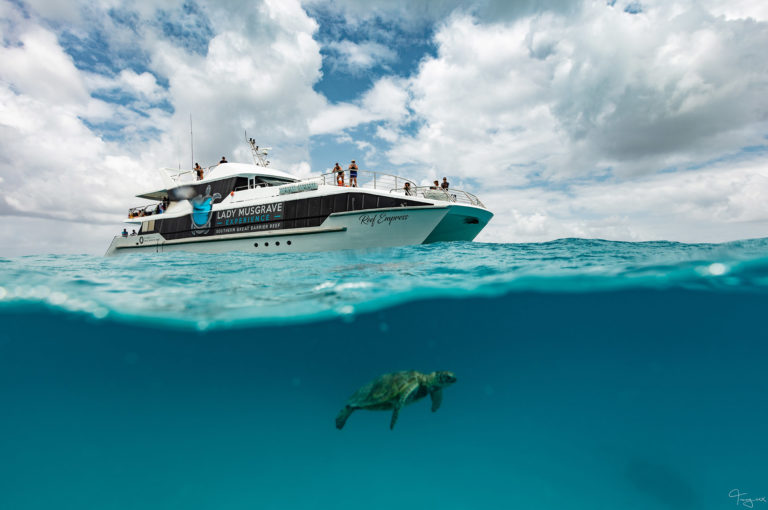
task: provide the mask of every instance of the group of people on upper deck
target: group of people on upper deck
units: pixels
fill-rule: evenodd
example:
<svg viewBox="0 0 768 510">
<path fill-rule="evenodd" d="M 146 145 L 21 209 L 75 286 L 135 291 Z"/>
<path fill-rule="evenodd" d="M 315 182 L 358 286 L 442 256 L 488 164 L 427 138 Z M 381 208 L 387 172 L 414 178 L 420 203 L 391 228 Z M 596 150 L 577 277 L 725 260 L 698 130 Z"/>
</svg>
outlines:
<svg viewBox="0 0 768 510">
<path fill-rule="evenodd" d="M 354 159 L 352 160 L 348 168 L 349 174 L 349 187 L 357 187 L 358 167 Z M 337 186 L 345 186 L 344 171 L 337 161 L 332 172 L 336 174 Z"/>
<path fill-rule="evenodd" d="M 349 187 L 357 187 L 358 167 L 354 159 L 351 162 L 348 168 L 349 174 Z M 332 171 L 336 176 L 337 186 L 345 186 L 345 171 L 337 161 Z M 449 182 L 447 181 L 447 177 L 443 177 L 442 184 L 437 180 L 433 181 L 433 185 L 429 188 L 434 190 L 441 189 L 444 191 L 448 191 L 449 187 Z M 406 195 L 411 195 L 413 191 L 410 186 L 410 183 L 406 183 L 404 188 Z"/>
<path fill-rule="evenodd" d="M 197 180 L 203 180 L 204 178 L 204 168 L 199 165 L 200 164 L 196 162 L 194 166 L 193 170 L 196 174 L 197 178 Z M 226 156 L 222 156 L 220 162 L 219 160 L 219 164 L 229 163 L 227 162 Z"/>
<path fill-rule="evenodd" d="M 443 177 L 443 181 L 440 184 L 438 180 L 433 181 L 433 185 L 429 187 L 431 188 L 429 189 L 441 189 L 445 191 L 449 190 L 449 182 L 447 181 L 447 177 Z"/>
</svg>

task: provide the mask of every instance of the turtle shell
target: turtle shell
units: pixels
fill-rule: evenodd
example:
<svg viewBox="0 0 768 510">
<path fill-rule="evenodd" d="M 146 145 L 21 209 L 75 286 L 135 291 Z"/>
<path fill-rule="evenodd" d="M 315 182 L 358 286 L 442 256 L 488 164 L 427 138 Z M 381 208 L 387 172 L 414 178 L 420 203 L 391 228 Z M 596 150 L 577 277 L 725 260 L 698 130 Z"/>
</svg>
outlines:
<svg viewBox="0 0 768 510">
<path fill-rule="evenodd" d="M 382 375 L 374 380 L 362 387 L 349 398 L 348 405 L 354 408 L 361 408 L 373 410 L 383 410 L 392 409 L 394 402 L 400 399 L 404 391 L 415 382 L 421 383 L 422 374 L 416 371 L 401 371 Z M 409 403 L 420 398 L 426 397 L 426 390 L 422 396 L 421 388 L 409 401 Z"/>
</svg>

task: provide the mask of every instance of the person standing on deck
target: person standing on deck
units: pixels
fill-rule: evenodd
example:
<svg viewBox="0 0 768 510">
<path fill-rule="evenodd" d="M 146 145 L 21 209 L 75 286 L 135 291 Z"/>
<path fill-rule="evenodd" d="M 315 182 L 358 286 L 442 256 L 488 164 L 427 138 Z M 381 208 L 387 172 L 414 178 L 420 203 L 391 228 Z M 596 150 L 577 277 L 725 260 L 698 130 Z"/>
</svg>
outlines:
<svg viewBox="0 0 768 510">
<path fill-rule="evenodd" d="M 357 177 L 358 167 L 355 162 L 355 160 L 352 160 L 350 166 L 349 164 L 350 182 L 350 186 L 355 187 L 357 187 Z"/>
<path fill-rule="evenodd" d="M 337 181 L 337 185 L 340 186 L 344 186 L 344 171 L 340 166 L 338 162 L 336 162 L 335 167 L 334 165 L 333 171 L 336 175 Z"/>
</svg>

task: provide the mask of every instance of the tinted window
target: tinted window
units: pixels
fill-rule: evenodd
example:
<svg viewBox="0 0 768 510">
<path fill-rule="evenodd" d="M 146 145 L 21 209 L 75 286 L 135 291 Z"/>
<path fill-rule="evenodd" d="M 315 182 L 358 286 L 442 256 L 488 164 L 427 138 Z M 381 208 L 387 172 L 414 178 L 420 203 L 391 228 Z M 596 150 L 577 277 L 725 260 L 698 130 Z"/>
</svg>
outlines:
<svg viewBox="0 0 768 510">
<path fill-rule="evenodd" d="M 347 204 L 348 198 L 348 194 L 340 194 L 333 197 L 334 203 L 334 207 L 333 205 L 334 212 L 344 212 L 348 210 Z"/>
<path fill-rule="evenodd" d="M 320 204 L 321 198 L 312 198 L 307 201 L 309 202 L 308 207 L 308 212 L 307 217 L 315 217 L 320 215 Z"/>
<path fill-rule="evenodd" d="M 306 227 L 307 207 L 307 199 L 297 200 L 296 207 L 296 228 Z"/>
</svg>

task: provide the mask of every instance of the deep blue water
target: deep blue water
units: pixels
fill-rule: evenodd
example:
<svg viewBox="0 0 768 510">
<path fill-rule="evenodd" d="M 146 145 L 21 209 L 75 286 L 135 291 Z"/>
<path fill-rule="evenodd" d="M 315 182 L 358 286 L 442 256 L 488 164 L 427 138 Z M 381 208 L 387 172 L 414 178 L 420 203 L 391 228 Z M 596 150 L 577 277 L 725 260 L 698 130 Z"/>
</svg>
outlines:
<svg viewBox="0 0 768 510">
<path fill-rule="evenodd" d="M 572 239 L 540 244 L 442 244 L 375 251 L 272 256 L 167 254 L 103 259 L 90 256 L 39 256 L 0 260 L 0 509 L 213 509 L 572 508 L 683 509 L 747 507 L 728 495 L 735 488 L 753 498 L 768 497 L 767 374 L 768 239 L 715 245 L 613 242 Z M 381 374 L 403 369 L 455 371 L 459 382 L 446 389 L 442 409 L 431 414 L 428 399 L 404 408 L 394 431 L 389 431 L 389 412 L 356 411 L 341 432 L 334 428 L 335 415 L 355 389 Z M 768 503 L 755 500 L 752 507 L 768 509 Z"/>
</svg>

